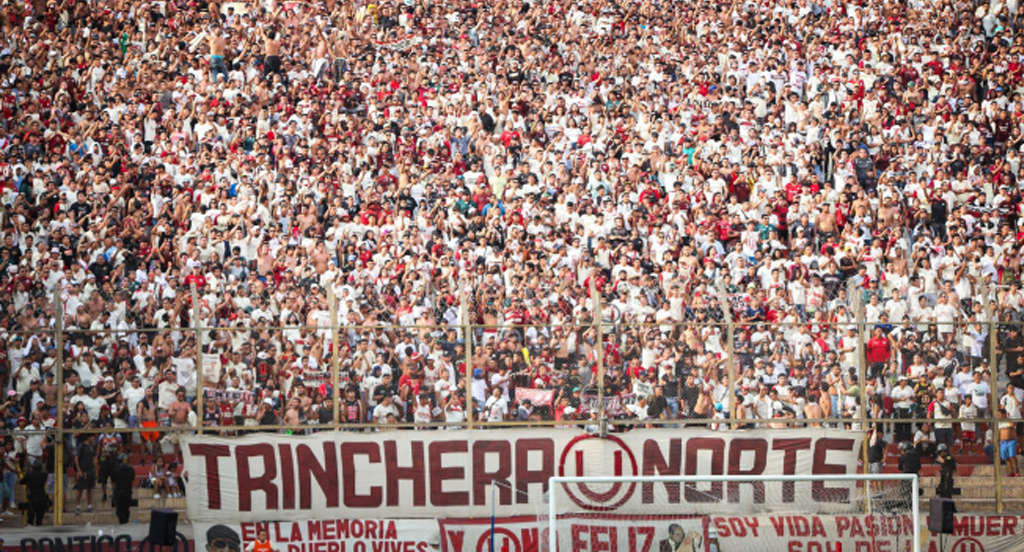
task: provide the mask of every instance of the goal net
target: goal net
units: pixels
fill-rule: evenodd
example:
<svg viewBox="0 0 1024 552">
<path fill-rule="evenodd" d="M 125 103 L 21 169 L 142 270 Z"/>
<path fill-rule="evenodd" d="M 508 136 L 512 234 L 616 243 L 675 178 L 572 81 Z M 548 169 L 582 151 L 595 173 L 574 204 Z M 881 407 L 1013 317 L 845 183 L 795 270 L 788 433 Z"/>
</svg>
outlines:
<svg viewBox="0 0 1024 552">
<path fill-rule="evenodd" d="M 546 504 L 538 505 L 538 519 L 543 537 L 537 547 L 539 551 L 638 552 L 704 552 L 714 541 L 719 551 L 748 550 L 830 552 L 873 550 L 920 552 L 918 479 L 911 474 L 854 475 L 776 476 L 650 476 L 619 477 L 552 477 L 549 482 Z"/>
</svg>

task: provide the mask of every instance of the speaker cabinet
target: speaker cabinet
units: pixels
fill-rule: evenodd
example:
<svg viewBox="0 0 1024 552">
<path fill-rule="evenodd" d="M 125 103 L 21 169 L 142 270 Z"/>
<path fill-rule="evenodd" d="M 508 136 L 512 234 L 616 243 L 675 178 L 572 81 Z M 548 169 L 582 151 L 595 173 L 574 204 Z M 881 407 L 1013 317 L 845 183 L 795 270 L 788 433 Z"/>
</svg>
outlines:
<svg viewBox="0 0 1024 552">
<path fill-rule="evenodd" d="M 167 546 L 175 545 L 177 530 L 178 512 L 174 510 L 164 509 L 153 509 L 151 513 L 151 518 L 149 530 L 149 541 L 150 545 Z"/>
<path fill-rule="evenodd" d="M 953 534 L 954 515 L 956 511 L 954 500 L 938 497 L 934 497 L 930 499 L 929 510 L 929 530 L 934 534 Z"/>
</svg>

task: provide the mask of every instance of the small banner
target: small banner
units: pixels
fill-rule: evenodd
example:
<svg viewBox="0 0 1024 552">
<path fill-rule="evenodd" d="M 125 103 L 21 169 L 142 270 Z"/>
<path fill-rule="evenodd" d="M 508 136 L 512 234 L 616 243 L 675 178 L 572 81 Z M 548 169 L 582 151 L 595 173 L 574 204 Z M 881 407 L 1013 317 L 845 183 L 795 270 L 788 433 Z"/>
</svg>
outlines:
<svg viewBox="0 0 1024 552">
<path fill-rule="evenodd" d="M 232 549 L 243 550 L 255 540 L 260 530 L 266 530 L 270 541 L 282 552 L 375 552 L 380 551 L 423 552 L 431 549 L 427 541 L 432 536 L 437 537 L 438 526 L 436 521 L 427 519 L 414 520 L 360 519 L 328 519 L 303 521 L 253 522 L 226 524 L 194 523 L 195 550 L 199 551 Z"/>
<path fill-rule="evenodd" d="M 515 392 L 515 398 L 516 402 L 521 404 L 525 400 L 530 400 L 531 404 L 535 406 L 550 406 L 554 399 L 555 391 L 546 389 L 524 388 L 518 387 Z"/>
<path fill-rule="evenodd" d="M 657 515 L 639 516 L 600 514 L 559 517 L 557 524 L 561 550 L 579 551 L 662 552 L 707 552 L 708 533 L 707 517 Z M 446 552 L 476 552 L 503 551 L 540 552 L 548 550 L 548 520 L 542 517 L 495 518 L 492 533 L 491 520 L 487 518 L 438 520 L 441 532 L 441 551 Z"/>
</svg>

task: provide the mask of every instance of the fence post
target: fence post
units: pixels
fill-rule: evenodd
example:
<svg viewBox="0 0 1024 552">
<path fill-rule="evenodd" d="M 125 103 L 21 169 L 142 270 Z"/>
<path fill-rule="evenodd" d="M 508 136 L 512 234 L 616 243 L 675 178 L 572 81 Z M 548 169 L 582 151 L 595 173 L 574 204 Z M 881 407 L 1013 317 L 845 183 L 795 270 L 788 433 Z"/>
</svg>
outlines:
<svg viewBox="0 0 1024 552">
<path fill-rule="evenodd" d="M 865 341 L 865 331 L 866 327 L 865 310 L 863 298 L 851 281 L 850 289 L 855 295 L 848 294 L 853 302 L 857 339 L 858 379 L 860 395 L 860 415 L 861 431 L 866 434 L 868 427 L 868 407 L 866 387 L 867 383 L 867 367 Z M 864 438 L 862 442 L 862 473 L 868 473 L 868 439 Z M 865 493 L 865 505 L 868 512 L 870 512 L 870 499 L 871 493 Z"/>
<path fill-rule="evenodd" d="M 196 352 L 197 394 L 196 402 L 198 434 L 203 435 L 204 399 L 205 382 L 204 365 L 203 340 L 201 322 L 201 308 L 196 283 L 191 281 L 190 288 L 193 311 L 193 325 L 196 342 Z"/>
<path fill-rule="evenodd" d="M 54 446 L 55 456 L 55 468 L 54 479 L 55 483 L 54 526 L 61 526 L 63 521 L 64 495 L 64 477 L 66 472 L 63 468 L 64 464 L 64 356 L 64 337 L 63 333 L 64 319 L 64 311 L 60 288 L 54 291 L 54 299 L 56 326 L 56 348 L 57 354 L 54 366 L 57 389 L 56 408 L 57 412 L 56 423 L 56 438 Z"/>
<path fill-rule="evenodd" d="M 606 435 L 607 429 L 607 424 L 604 400 L 604 384 L 605 370 L 603 354 L 603 331 L 601 303 L 595 281 L 596 279 L 592 276 L 589 281 L 591 301 L 592 301 L 593 320 L 596 330 L 596 337 L 595 360 L 597 364 L 598 419 L 601 430 L 602 437 Z"/>
<path fill-rule="evenodd" d="M 733 430 L 737 429 L 737 425 L 736 382 L 738 376 L 736 363 L 734 333 L 734 326 L 732 318 L 731 307 L 727 292 L 722 281 L 718 280 L 715 284 L 719 297 L 719 304 L 726 327 L 726 341 L 728 380 L 729 392 L 729 406 L 730 426 Z"/>
<path fill-rule="evenodd" d="M 339 431 L 340 417 L 340 407 L 339 403 L 340 397 L 339 389 L 340 363 L 339 328 L 337 303 L 333 284 L 327 287 L 329 307 L 329 312 L 331 328 L 332 349 L 331 360 L 331 372 L 332 426 L 335 431 Z M 360 421 L 361 423 L 366 421 L 365 416 Z"/>
<path fill-rule="evenodd" d="M 464 278 L 465 274 L 460 271 L 459 280 L 459 316 L 465 341 L 464 350 L 465 354 L 464 371 L 465 391 L 464 410 L 468 429 L 473 429 L 474 407 L 474 398 L 472 393 L 473 377 L 473 343 L 474 339 L 472 322 L 470 318 L 469 304 L 471 293 L 471 287 L 469 278 Z"/>
<path fill-rule="evenodd" d="M 989 405 L 989 414 L 988 418 L 992 436 L 996 513 L 1002 513 L 1001 465 L 1002 461 L 1000 452 L 999 421 L 997 411 L 999 398 L 998 393 L 998 350 L 997 346 L 998 328 L 997 306 L 992 303 L 989 294 L 989 288 L 985 279 L 981 279 L 979 289 L 984 307 L 984 311 L 988 317 L 989 359 L 989 366 L 992 395 L 993 399 Z M 982 435 L 983 445 L 984 447 L 984 435 Z"/>
</svg>

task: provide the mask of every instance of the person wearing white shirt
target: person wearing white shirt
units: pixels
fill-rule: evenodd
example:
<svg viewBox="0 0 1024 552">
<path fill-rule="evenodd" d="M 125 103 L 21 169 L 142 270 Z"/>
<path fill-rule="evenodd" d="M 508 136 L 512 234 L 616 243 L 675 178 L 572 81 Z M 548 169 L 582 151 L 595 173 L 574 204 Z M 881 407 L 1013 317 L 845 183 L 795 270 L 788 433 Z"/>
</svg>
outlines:
<svg viewBox="0 0 1024 552">
<path fill-rule="evenodd" d="M 896 418 L 901 419 L 907 419 L 911 417 L 911 408 L 914 403 L 915 395 L 914 390 L 907 383 L 907 377 L 901 375 L 898 379 L 898 385 L 891 390 L 890 395 L 893 401 Z M 897 423 L 895 430 L 895 440 L 899 442 L 911 440 L 911 431 L 912 425 L 909 423 Z"/>
<path fill-rule="evenodd" d="M 492 391 L 492 395 L 487 400 L 484 406 L 481 416 L 482 421 L 495 422 L 500 422 L 504 420 L 508 413 L 508 402 L 503 396 L 502 389 L 496 386 Z"/>
<path fill-rule="evenodd" d="M 966 384 L 962 390 L 964 395 L 971 395 L 975 406 L 977 407 L 980 417 L 985 417 L 988 413 L 988 409 L 990 404 L 991 388 L 989 384 L 982 379 L 982 371 L 979 369 L 974 371 L 971 382 Z"/>
</svg>

